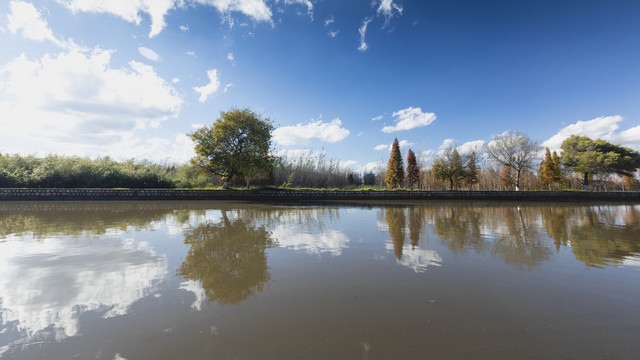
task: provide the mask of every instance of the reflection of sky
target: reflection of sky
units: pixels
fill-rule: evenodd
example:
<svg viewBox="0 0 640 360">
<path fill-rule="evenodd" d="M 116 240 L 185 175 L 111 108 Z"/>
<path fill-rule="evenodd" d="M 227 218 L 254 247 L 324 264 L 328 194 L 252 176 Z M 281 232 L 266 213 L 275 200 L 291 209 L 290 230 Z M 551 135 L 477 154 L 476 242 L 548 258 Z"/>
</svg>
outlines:
<svg viewBox="0 0 640 360">
<path fill-rule="evenodd" d="M 78 316 L 85 311 L 100 311 L 105 318 L 126 314 L 134 302 L 154 291 L 154 286 L 166 276 L 168 267 L 166 255 L 158 255 L 146 243 L 106 236 L 99 239 L 66 240 L 49 238 L 39 241 L 23 240 L 0 243 L 0 285 L 1 321 L 4 326 L 11 324 L 27 337 L 54 336 L 58 340 L 78 334 Z"/>
<path fill-rule="evenodd" d="M 319 254 L 328 253 L 334 256 L 341 256 L 342 250 L 348 246 L 349 239 L 342 231 L 334 230 L 327 230 L 320 233 L 303 233 L 299 228 L 285 225 L 277 225 L 272 231 L 273 238 L 277 241 L 279 246 L 289 248 L 298 251 L 305 251 L 310 254 Z"/>
<path fill-rule="evenodd" d="M 401 258 L 396 260 L 398 264 L 409 268 L 418 273 L 426 272 L 429 266 L 442 266 L 442 259 L 436 251 L 418 247 L 412 248 L 411 244 L 404 244 Z M 394 244 L 390 241 L 385 244 L 387 250 L 394 251 Z"/>
<path fill-rule="evenodd" d="M 202 310 L 207 301 L 206 291 L 202 288 L 202 284 L 198 281 L 188 280 L 181 283 L 179 289 L 191 292 L 195 295 L 195 299 L 191 306 L 191 308 L 198 311 Z"/>
</svg>

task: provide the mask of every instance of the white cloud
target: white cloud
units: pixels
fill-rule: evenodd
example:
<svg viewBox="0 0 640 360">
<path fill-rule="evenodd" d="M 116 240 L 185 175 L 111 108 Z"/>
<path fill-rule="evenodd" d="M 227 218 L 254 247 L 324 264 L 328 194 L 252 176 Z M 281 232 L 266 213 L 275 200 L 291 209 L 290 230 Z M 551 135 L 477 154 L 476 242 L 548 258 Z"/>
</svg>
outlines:
<svg viewBox="0 0 640 360">
<path fill-rule="evenodd" d="M 370 162 L 362 166 L 360 169 L 361 172 L 364 173 L 374 172 L 381 169 L 384 169 L 386 165 L 383 161 L 378 161 L 376 162 Z"/>
<path fill-rule="evenodd" d="M 159 61 L 160 59 L 159 55 L 154 51 L 148 48 L 144 47 L 138 47 L 138 50 L 141 55 L 148 59 L 152 61 Z"/>
<path fill-rule="evenodd" d="M 385 17 L 385 27 L 389 23 L 390 19 L 394 16 L 394 13 L 397 13 L 398 15 L 402 15 L 403 8 L 399 5 L 394 2 L 394 0 L 372 0 L 372 6 L 377 6 L 377 13 Z"/>
<path fill-rule="evenodd" d="M 366 32 L 368 24 L 371 22 L 372 18 L 368 17 L 364 19 L 363 20 L 361 26 L 358 30 L 360 35 L 360 45 L 358 48 L 359 51 L 363 52 L 367 50 L 368 46 L 365 41 Z"/>
<path fill-rule="evenodd" d="M 232 87 L 233 86 L 235 85 L 232 83 L 228 83 L 230 84 L 226 84 L 223 91 L 225 93 L 227 93 L 228 89 Z"/>
<path fill-rule="evenodd" d="M 190 56 L 197 57 L 194 51 L 187 51 L 185 54 Z"/>
<path fill-rule="evenodd" d="M 391 151 L 392 147 L 393 144 L 381 144 L 374 147 L 374 150 L 386 150 Z M 412 145 L 414 145 L 414 143 L 410 143 L 410 142 L 406 140 L 402 140 L 398 142 L 401 149 L 406 148 Z"/>
<path fill-rule="evenodd" d="M 339 33 L 339 30 L 335 30 L 337 31 L 331 31 L 326 34 L 331 38 L 335 38 Z"/>
<path fill-rule="evenodd" d="M 9 31 L 13 34 L 20 32 L 26 38 L 38 41 L 50 41 L 59 46 L 64 46 L 63 43 L 54 36 L 46 21 L 42 18 L 40 13 L 33 4 L 21 1 L 11 1 L 9 5 L 11 12 L 7 15 Z"/>
<path fill-rule="evenodd" d="M 414 129 L 414 128 L 427 126 L 437 119 L 435 113 L 423 113 L 421 108 L 408 107 L 410 108 L 403 109 L 393 113 L 393 117 L 395 117 L 396 126 L 387 126 L 382 129 L 382 132 L 389 133 L 398 131 Z"/>
<path fill-rule="evenodd" d="M 204 103 L 208 97 L 217 91 L 220 85 L 220 81 L 219 81 L 217 73 L 217 69 L 212 69 L 207 71 L 209 82 L 206 86 L 196 87 L 192 88 L 197 92 L 200 93 L 199 102 Z"/>
<path fill-rule="evenodd" d="M 638 126 L 619 132 L 620 124 L 625 119 L 619 115 L 613 116 L 603 116 L 587 121 L 579 121 L 564 128 L 543 143 L 542 147 L 549 147 L 551 151 L 559 150 L 561 145 L 564 140 L 572 135 L 588 136 L 593 139 L 601 138 L 612 143 L 619 144 L 636 149 L 640 149 L 640 126 Z"/>
<path fill-rule="evenodd" d="M 285 162 L 293 162 L 302 159 L 315 158 L 324 157 L 327 153 L 323 150 L 299 149 L 282 149 L 278 151 L 273 155 L 283 158 Z"/>
<path fill-rule="evenodd" d="M 199 129 L 205 126 L 205 124 L 202 124 L 199 123 L 195 124 L 191 124 L 191 127 L 194 129 Z"/>
<path fill-rule="evenodd" d="M 443 144 L 440 145 L 439 150 L 444 150 L 452 148 L 455 146 L 455 140 L 451 138 L 450 138 L 443 140 Z"/>
<path fill-rule="evenodd" d="M 151 28 L 149 34 L 150 38 L 160 33 L 166 25 L 164 17 L 176 4 L 177 0 L 134 0 L 124 1 L 102 0 L 56 0 L 65 6 L 74 13 L 81 12 L 106 13 L 112 14 L 118 16 L 126 21 L 139 25 L 142 20 L 140 13 L 147 13 L 151 19 Z"/>
<path fill-rule="evenodd" d="M 288 5 L 297 4 L 303 5 L 307 7 L 307 12 L 311 17 L 313 14 L 313 5 L 310 0 L 284 0 L 284 3 Z"/>
<path fill-rule="evenodd" d="M 384 115 L 379 115 L 377 116 L 372 118 L 371 121 L 378 121 L 383 119 L 384 117 Z"/>
<path fill-rule="evenodd" d="M 215 7 L 218 11 L 229 19 L 232 12 L 239 12 L 252 18 L 256 21 L 272 23 L 272 14 L 271 10 L 264 0 L 191 0 L 198 3 Z"/>
<path fill-rule="evenodd" d="M 483 148 L 486 142 L 483 140 L 476 140 L 474 141 L 470 141 L 463 144 L 457 147 L 458 152 L 461 154 L 469 154 L 475 151 L 479 155 L 483 152 Z"/>
<path fill-rule="evenodd" d="M 185 32 L 189 31 L 189 26 L 187 25 L 180 25 L 179 28 L 181 31 Z"/>
<path fill-rule="evenodd" d="M 230 52 L 227 55 L 227 59 L 231 62 L 233 62 L 235 58 L 234 59 L 234 54 Z"/>
<path fill-rule="evenodd" d="M 180 78 L 178 77 L 173 78 L 171 81 L 173 81 L 171 82 L 175 84 L 179 82 L 180 82 Z"/>
<path fill-rule="evenodd" d="M 90 51 L 74 48 L 66 52 L 54 55 L 45 54 L 41 59 L 32 60 L 23 55 L 14 59 L 0 69 L 0 83 L 5 84 L 0 93 L 0 117 L 2 124 L 2 151 L 21 153 L 60 153 L 78 155 L 103 155 L 126 150 L 133 146 L 143 147 L 144 142 L 135 136 L 134 132 L 158 125 L 169 118 L 177 116 L 181 108 L 182 100 L 170 83 L 158 76 L 153 67 L 131 60 L 126 68 L 113 68 L 110 63 L 113 51 L 97 49 Z M 135 154 L 129 151 L 124 157 L 131 158 Z"/>
<path fill-rule="evenodd" d="M 342 122 L 338 117 L 327 124 L 321 120 L 313 120 L 306 124 L 299 123 L 294 126 L 286 126 L 278 128 L 273 131 L 273 139 L 279 144 L 285 146 L 300 144 L 307 144 L 311 139 L 316 138 L 328 142 L 337 142 L 342 140 L 348 136 L 350 131 L 342 127 Z"/>
<path fill-rule="evenodd" d="M 325 27 L 330 25 L 334 23 L 335 21 L 334 17 L 332 16 L 331 16 L 324 21 L 324 25 Z"/>
</svg>

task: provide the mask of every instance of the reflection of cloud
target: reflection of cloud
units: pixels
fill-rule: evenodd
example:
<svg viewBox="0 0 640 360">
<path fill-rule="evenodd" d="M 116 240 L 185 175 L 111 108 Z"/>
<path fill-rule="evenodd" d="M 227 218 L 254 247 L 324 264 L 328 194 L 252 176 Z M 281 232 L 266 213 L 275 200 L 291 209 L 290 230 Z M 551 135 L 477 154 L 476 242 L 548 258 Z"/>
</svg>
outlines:
<svg viewBox="0 0 640 360">
<path fill-rule="evenodd" d="M 17 328 L 29 338 L 37 335 L 54 336 L 59 340 L 78 334 L 78 319 L 80 314 L 87 311 L 102 311 L 105 318 L 126 314 L 130 306 L 151 291 L 155 284 L 167 275 L 167 256 L 157 254 L 145 243 L 136 243 L 132 240 L 115 241 L 104 238 L 90 244 L 67 243 L 59 239 L 48 239 L 37 242 L 24 241 L 3 243 L 0 252 L 0 274 L 1 317 L 3 324 L 15 322 Z"/>
<path fill-rule="evenodd" d="M 191 306 L 191 308 L 195 310 L 200 311 L 207 302 L 207 298 L 206 293 L 199 281 L 188 280 L 182 283 L 181 282 L 179 289 L 191 292 L 195 295 L 195 299 Z"/>
<path fill-rule="evenodd" d="M 412 269 L 414 272 L 419 273 L 425 272 L 429 266 L 442 266 L 442 259 L 436 251 L 418 248 L 412 249 L 412 245 L 408 244 L 403 247 L 401 259 L 397 259 L 397 263 L 401 265 Z M 387 242 L 385 246 L 387 250 L 394 251 L 394 247 L 392 242 Z"/>
<path fill-rule="evenodd" d="M 273 238 L 277 240 L 278 244 L 282 247 L 291 248 L 296 251 L 303 250 L 310 254 L 316 254 L 329 253 L 333 256 L 340 256 L 343 249 L 347 247 L 349 239 L 345 234 L 337 230 L 328 230 L 318 234 L 305 233 L 301 232 L 297 229 L 290 226 L 278 225 L 272 232 Z"/>
</svg>

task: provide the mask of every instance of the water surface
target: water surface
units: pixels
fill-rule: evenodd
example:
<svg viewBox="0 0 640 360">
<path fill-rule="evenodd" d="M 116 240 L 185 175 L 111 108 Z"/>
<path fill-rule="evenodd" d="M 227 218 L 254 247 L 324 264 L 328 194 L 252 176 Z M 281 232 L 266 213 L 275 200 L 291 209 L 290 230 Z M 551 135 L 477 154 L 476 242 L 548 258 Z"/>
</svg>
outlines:
<svg viewBox="0 0 640 360">
<path fill-rule="evenodd" d="M 640 349 L 640 205 L 535 204 L 446 202 L 396 204 L 276 205 L 202 201 L 198 202 L 12 202 L 0 204 L 0 357 L 8 359 L 342 359 L 637 359 Z"/>
</svg>

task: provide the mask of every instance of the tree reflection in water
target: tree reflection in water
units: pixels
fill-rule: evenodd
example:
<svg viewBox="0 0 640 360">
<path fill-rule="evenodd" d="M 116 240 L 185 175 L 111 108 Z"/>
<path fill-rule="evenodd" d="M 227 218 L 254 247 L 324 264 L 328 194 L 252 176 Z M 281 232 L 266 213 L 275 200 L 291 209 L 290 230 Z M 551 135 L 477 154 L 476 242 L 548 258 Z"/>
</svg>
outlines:
<svg viewBox="0 0 640 360">
<path fill-rule="evenodd" d="M 547 232 L 553 239 L 558 249 L 562 246 L 570 247 L 577 260 L 582 261 L 586 266 L 601 268 L 605 266 L 613 266 L 624 263 L 627 258 L 637 257 L 640 252 L 640 225 L 638 208 L 633 206 L 612 207 L 606 206 L 593 206 L 589 207 L 548 207 L 543 209 L 543 223 Z"/>
<path fill-rule="evenodd" d="M 393 245 L 395 255 L 398 260 L 402 258 L 404 244 L 406 239 L 405 226 L 406 228 L 406 219 L 405 215 L 404 208 L 394 207 L 387 207 L 385 213 L 385 218 L 389 227 L 389 233 L 391 237 Z"/>
<path fill-rule="evenodd" d="M 271 233 L 263 226 L 254 226 L 249 221 L 241 219 L 229 220 L 226 211 L 222 211 L 223 218 L 221 223 L 203 223 L 185 233 L 184 243 L 190 246 L 185 258 L 179 269 L 179 274 L 186 279 L 200 283 L 210 301 L 215 301 L 221 304 L 237 304 L 245 300 L 253 293 L 263 291 L 264 285 L 271 279 L 267 262 L 266 249 L 272 247 L 275 243 L 271 237 Z"/>
</svg>

